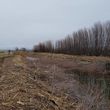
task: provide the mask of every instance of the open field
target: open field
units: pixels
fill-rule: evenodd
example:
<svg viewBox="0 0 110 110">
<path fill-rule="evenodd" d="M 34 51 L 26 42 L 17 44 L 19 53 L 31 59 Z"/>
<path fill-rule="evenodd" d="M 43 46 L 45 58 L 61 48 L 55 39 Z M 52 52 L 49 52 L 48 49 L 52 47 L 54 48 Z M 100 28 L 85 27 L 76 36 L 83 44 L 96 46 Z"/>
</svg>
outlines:
<svg viewBox="0 0 110 110">
<path fill-rule="evenodd" d="M 93 57 L 83 56 L 76 56 L 59 54 L 39 53 L 29 53 L 20 52 L 10 55 L 5 54 L 1 54 L 0 61 L 0 110 L 110 110 L 110 100 L 109 102 L 110 96 L 110 62 L 110 58 L 108 57 L 99 57 L 91 56 Z"/>
</svg>

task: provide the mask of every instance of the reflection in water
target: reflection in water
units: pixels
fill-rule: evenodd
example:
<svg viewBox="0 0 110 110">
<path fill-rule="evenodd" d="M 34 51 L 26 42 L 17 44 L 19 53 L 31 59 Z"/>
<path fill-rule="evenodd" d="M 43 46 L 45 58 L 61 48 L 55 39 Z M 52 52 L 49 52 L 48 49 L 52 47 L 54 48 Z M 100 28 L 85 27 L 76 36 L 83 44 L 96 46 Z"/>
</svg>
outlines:
<svg viewBox="0 0 110 110">
<path fill-rule="evenodd" d="M 74 70 L 69 73 L 73 74 L 74 72 L 74 78 L 79 81 L 82 83 L 80 84 L 85 84 L 89 86 L 93 86 L 91 87 L 96 86 L 97 86 L 101 89 L 102 89 L 105 96 L 110 99 L 110 75 L 105 74 L 107 75 L 96 75 L 84 72 L 83 73 L 78 71 L 74 71 Z"/>
</svg>

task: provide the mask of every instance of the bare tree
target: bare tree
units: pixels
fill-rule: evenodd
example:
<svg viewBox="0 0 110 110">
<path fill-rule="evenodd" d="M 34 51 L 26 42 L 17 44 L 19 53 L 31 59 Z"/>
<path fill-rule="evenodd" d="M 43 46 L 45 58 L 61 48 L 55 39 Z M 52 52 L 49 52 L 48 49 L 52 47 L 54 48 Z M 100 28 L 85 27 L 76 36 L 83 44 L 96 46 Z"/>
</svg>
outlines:
<svg viewBox="0 0 110 110">
<path fill-rule="evenodd" d="M 37 45 L 35 45 L 33 50 L 35 51 L 50 52 L 64 53 L 68 54 L 85 55 L 94 55 L 98 56 L 101 55 L 105 55 L 110 56 L 110 22 L 108 22 L 104 24 L 102 24 L 99 22 L 100 23 L 96 23 L 92 28 L 88 29 L 85 28 L 73 33 L 72 35 L 69 35 L 64 39 L 56 41 L 55 46 L 54 45 L 51 41 L 43 42 L 45 43 L 40 43 Z"/>
</svg>

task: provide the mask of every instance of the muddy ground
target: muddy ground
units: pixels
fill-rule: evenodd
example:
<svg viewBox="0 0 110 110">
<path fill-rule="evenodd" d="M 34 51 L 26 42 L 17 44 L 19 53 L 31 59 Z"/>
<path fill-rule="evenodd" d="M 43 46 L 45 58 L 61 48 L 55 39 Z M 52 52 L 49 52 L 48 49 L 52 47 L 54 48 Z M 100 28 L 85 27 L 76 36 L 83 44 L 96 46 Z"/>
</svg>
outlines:
<svg viewBox="0 0 110 110">
<path fill-rule="evenodd" d="M 91 88 L 81 84 L 81 83 L 74 78 L 74 74 L 69 74 L 69 70 L 73 72 L 78 71 L 83 73 L 96 74 L 98 75 L 109 74 L 109 69 L 105 67 L 107 63 L 110 62 L 110 58 L 104 57 L 87 57 L 73 56 L 58 54 L 36 53 L 38 54 L 32 53 L 17 53 L 5 58 L 1 58 L 0 63 L 0 110 L 110 110 L 109 105 L 109 100 L 104 98 L 102 93 L 100 89 L 99 88 L 91 87 Z"/>
</svg>

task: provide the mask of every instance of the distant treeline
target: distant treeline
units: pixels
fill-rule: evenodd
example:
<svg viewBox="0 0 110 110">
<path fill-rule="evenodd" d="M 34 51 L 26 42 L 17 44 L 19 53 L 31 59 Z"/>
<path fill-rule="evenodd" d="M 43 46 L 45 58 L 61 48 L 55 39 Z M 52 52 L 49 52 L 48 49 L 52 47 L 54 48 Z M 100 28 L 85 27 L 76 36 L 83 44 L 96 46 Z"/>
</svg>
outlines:
<svg viewBox="0 0 110 110">
<path fill-rule="evenodd" d="M 34 46 L 33 51 L 36 52 L 48 52 L 63 53 L 67 54 L 82 55 L 89 55 L 93 56 L 91 55 L 99 56 L 101 55 L 106 56 L 110 56 L 110 22 L 107 22 L 103 24 L 101 23 L 96 23 L 92 28 L 88 29 L 87 28 L 79 30 L 80 31 L 75 32 L 71 35 L 68 35 L 65 39 L 59 40 L 54 43 L 53 43 L 50 41 L 44 42 Z"/>
</svg>

